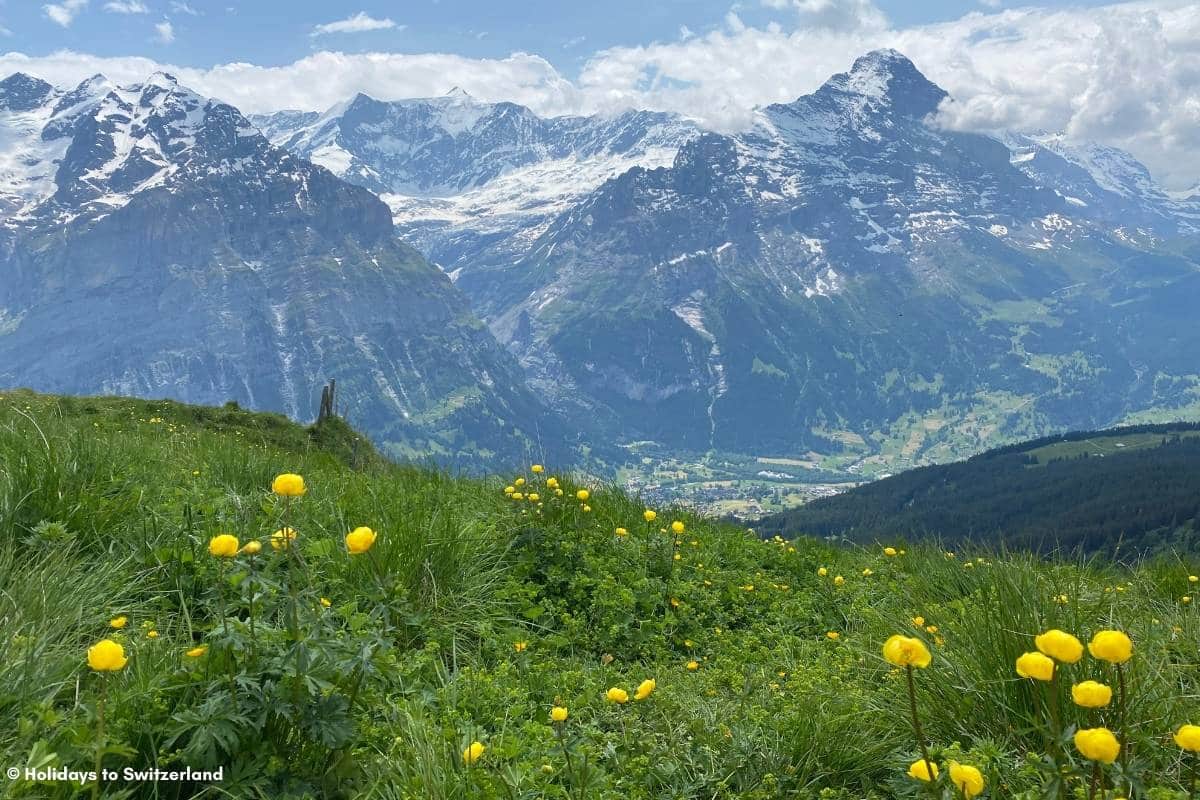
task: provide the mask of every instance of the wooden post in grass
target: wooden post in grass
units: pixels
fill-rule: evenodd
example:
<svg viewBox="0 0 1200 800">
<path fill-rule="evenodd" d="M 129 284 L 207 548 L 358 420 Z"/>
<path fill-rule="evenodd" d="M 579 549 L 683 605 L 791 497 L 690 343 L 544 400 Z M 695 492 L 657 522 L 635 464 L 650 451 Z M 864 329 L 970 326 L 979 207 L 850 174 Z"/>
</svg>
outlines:
<svg viewBox="0 0 1200 800">
<path fill-rule="evenodd" d="M 335 410 L 335 392 L 336 382 L 332 378 L 327 386 L 323 386 L 317 422 L 320 423 L 326 419 L 334 416 Z"/>
</svg>

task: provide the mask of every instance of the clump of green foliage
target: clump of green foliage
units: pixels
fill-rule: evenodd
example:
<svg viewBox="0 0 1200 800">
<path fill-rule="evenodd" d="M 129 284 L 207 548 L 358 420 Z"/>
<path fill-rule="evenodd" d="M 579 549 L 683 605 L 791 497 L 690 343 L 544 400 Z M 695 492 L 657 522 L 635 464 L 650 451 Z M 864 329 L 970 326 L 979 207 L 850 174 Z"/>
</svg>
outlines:
<svg viewBox="0 0 1200 800">
<path fill-rule="evenodd" d="M 1088 659 L 1063 667 L 1057 735 L 1103 723 L 1123 734 L 1129 761 L 1101 773 L 1108 796 L 1188 797 L 1194 758 L 1171 741 L 1177 726 L 1200 720 L 1200 678 L 1194 666 L 1200 619 L 1191 600 L 1193 564 L 1165 557 L 1130 567 L 1097 561 L 1053 562 L 1025 554 L 955 553 L 894 540 L 863 548 L 837 548 L 810 538 L 762 540 L 742 528 L 663 507 L 648 521 L 644 504 L 618 490 L 526 468 L 505 480 L 471 480 L 386 463 L 348 427 L 305 429 L 273 415 L 133 400 L 60 398 L 11 391 L 0 395 L 0 748 L 8 766 L 225 769 L 222 782 L 110 783 L 103 796 L 314 798 L 897 798 L 952 791 L 947 783 L 928 788 L 905 773 L 921 754 L 909 726 L 905 674 L 881 658 L 881 644 L 895 633 L 921 638 L 933 656 L 914 688 L 932 760 L 975 764 L 986 778 L 985 797 L 1041 798 L 1051 772 L 1068 776 L 1071 792 L 1089 789 L 1093 766 L 1068 746 L 1047 749 L 1047 688 L 1016 676 L 1013 664 L 1043 629 L 1060 628 L 1087 640 L 1098 629 L 1122 629 L 1133 638 L 1127 719 L 1070 705 L 1068 680 L 1112 680 L 1108 666 Z M 6 783 L 6 797 L 71 797 L 94 787 L 20 779 Z M 85 651 L 105 637 L 120 644 L 129 662 L 111 673 L 89 670 Z M 271 493 L 272 479 L 282 471 L 304 475 L 308 493 L 289 499 Z M 209 541 L 224 533 L 261 548 L 222 559 L 209 553 Z M 379 536 L 368 552 L 350 555 L 344 536 L 361 525 Z M 272 548 L 272 533 L 295 529 L 291 548 Z M 625 690 L 629 702 L 611 702 L 609 689 Z"/>
</svg>

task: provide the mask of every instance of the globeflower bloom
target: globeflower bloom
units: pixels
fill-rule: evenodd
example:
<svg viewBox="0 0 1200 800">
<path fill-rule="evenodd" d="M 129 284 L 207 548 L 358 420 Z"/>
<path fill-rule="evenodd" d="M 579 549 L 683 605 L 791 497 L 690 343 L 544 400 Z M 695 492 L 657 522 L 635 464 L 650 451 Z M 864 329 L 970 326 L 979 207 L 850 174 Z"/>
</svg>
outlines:
<svg viewBox="0 0 1200 800">
<path fill-rule="evenodd" d="M 544 467 L 540 464 L 533 464 L 530 469 L 532 473 L 536 474 L 540 474 L 544 471 Z"/>
<path fill-rule="evenodd" d="M 835 586 L 843 586 L 845 581 L 843 576 L 839 575 L 835 577 L 833 582 Z"/>
<path fill-rule="evenodd" d="M 1175 733 L 1173 738 L 1177 745 L 1185 750 L 1196 753 L 1200 753 L 1200 726 L 1189 724 L 1183 724 Z"/>
<path fill-rule="evenodd" d="M 462 756 L 464 763 L 468 766 L 474 765 L 482 756 L 486 748 L 483 744 L 478 741 L 474 741 L 462 751 Z"/>
<path fill-rule="evenodd" d="M 235 536 L 228 534 L 221 534 L 211 539 L 209 545 L 209 552 L 213 557 L 227 558 L 235 556 L 239 549 L 239 541 Z"/>
<path fill-rule="evenodd" d="M 1054 677 L 1055 663 L 1050 657 L 1038 652 L 1026 652 L 1016 660 L 1016 672 L 1020 677 L 1044 681 L 1049 681 Z"/>
<path fill-rule="evenodd" d="M 588 500 L 590 496 L 589 490 L 585 489 L 581 489 L 577 491 L 576 496 L 577 500 L 583 502 Z"/>
<path fill-rule="evenodd" d="M 627 691 L 618 687 L 612 687 L 607 690 L 605 699 L 612 703 L 621 704 L 628 702 L 629 697 Z"/>
<path fill-rule="evenodd" d="M 695 660 L 687 661 L 686 668 L 689 671 L 696 671 L 699 667 L 699 663 Z"/>
<path fill-rule="evenodd" d="M 1115 735 L 1106 728 L 1101 727 L 1089 729 L 1081 729 L 1074 734 L 1074 742 L 1077 750 L 1087 759 L 1107 764 L 1114 763 L 1120 751 L 1120 744 Z"/>
<path fill-rule="evenodd" d="M 126 665 L 128 660 L 124 653 L 122 645 L 110 639 L 103 639 L 87 649 L 87 663 L 92 670 L 100 672 L 113 672 L 118 671 Z"/>
<path fill-rule="evenodd" d="M 647 698 L 652 694 L 656 687 L 656 681 L 653 679 L 647 679 L 640 683 L 635 692 L 634 698 L 637 702 Z"/>
<path fill-rule="evenodd" d="M 290 473 L 285 473 L 277 476 L 272 483 L 272 491 L 277 495 L 284 497 L 296 497 L 303 496 L 306 492 L 306 488 L 303 477 L 299 475 Z"/>
<path fill-rule="evenodd" d="M 261 542 L 257 540 L 252 540 L 243 545 L 240 552 L 249 555 L 255 555 L 261 552 L 262 548 Z"/>
<path fill-rule="evenodd" d="M 1112 688 L 1106 685 L 1092 680 L 1087 680 L 1072 686 L 1072 698 L 1076 705 L 1087 708 L 1099 708 L 1107 706 L 1112 700 Z"/>
<path fill-rule="evenodd" d="M 1057 629 L 1052 629 L 1035 637 L 1035 645 L 1040 652 L 1057 660 L 1064 663 L 1074 664 L 1082 658 L 1083 652 L 1083 645 L 1077 638 L 1070 634 Z"/>
<path fill-rule="evenodd" d="M 365 553 L 370 550 L 376 540 L 377 535 L 373 530 L 368 527 L 358 527 L 346 535 L 345 542 L 348 553 L 352 555 Z"/>
<path fill-rule="evenodd" d="M 288 549 L 297 536 L 296 531 L 288 526 L 274 532 L 271 536 L 271 545 L 273 550 L 279 551 Z"/>
<path fill-rule="evenodd" d="M 950 762 L 949 767 L 950 778 L 953 785 L 969 800 L 982 793 L 985 786 L 985 782 L 980 770 L 973 766 Z"/>
<path fill-rule="evenodd" d="M 643 517 L 646 522 L 653 522 L 657 516 L 656 512 L 650 509 L 646 509 L 643 513 Z"/>
<path fill-rule="evenodd" d="M 898 635 L 893 635 L 885 643 L 882 650 L 884 659 L 893 665 L 899 667 L 914 667 L 923 668 L 928 667 L 931 661 L 931 655 L 927 647 L 920 639 Z"/>
<path fill-rule="evenodd" d="M 568 717 L 568 710 L 566 707 L 558 706 L 553 706 L 549 715 L 553 723 L 563 723 Z"/>
<path fill-rule="evenodd" d="M 885 555 L 889 557 L 893 557 L 897 555 L 897 551 L 895 548 L 888 546 L 890 547 L 885 547 L 883 551 Z"/>
<path fill-rule="evenodd" d="M 828 571 L 826 567 L 823 566 L 818 568 L 817 573 L 819 577 L 825 577 L 828 575 Z"/>
<path fill-rule="evenodd" d="M 1089 643 L 1088 648 L 1093 657 L 1115 664 L 1122 664 L 1132 657 L 1133 643 L 1124 632 L 1113 630 L 1098 631 Z"/>
<path fill-rule="evenodd" d="M 124 614 L 110 619 L 109 626 L 115 629 L 122 629 L 127 625 L 128 619 Z"/>
<path fill-rule="evenodd" d="M 910 777 L 925 782 L 930 782 L 936 780 L 939 774 L 939 770 L 937 764 L 932 762 L 928 762 L 923 759 L 919 759 L 911 764 L 907 772 Z"/>
<path fill-rule="evenodd" d="M 190 658 L 198 658 L 204 655 L 208 649 L 208 645 L 200 645 L 185 652 L 185 655 Z"/>
<path fill-rule="evenodd" d="M 681 534 L 685 532 L 685 526 L 683 522 L 677 520 L 672 522 L 671 526 L 671 530 L 676 534 Z"/>
</svg>

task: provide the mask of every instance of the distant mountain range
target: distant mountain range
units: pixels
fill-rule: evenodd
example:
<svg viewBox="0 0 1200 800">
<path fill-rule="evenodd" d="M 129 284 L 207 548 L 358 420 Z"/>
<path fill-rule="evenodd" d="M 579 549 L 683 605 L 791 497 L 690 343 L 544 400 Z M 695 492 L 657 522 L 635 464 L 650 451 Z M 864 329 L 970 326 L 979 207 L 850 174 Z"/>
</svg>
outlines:
<svg viewBox="0 0 1200 800">
<path fill-rule="evenodd" d="M 951 549 L 968 542 L 1041 550 L 1088 551 L 1133 558 L 1149 552 L 1197 552 L 1200 523 L 1200 424 L 1131 427 L 1050 437 L 989 451 L 962 462 L 919 468 L 755 522 L 755 527 L 765 535 L 802 534 L 843 539 L 866 544 L 935 538 Z"/>
<path fill-rule="evenodd" d="M 672 115 L 651 112 L 545 119 L 514 103 L 483 104 L 458 91 L 439 98 L 385 102 L 360 95 L 325 112 L 284 112 L 247 119 L 158 75 L 140 87 L 114 88 L 98 77 L 67 93 L 22 75 L 0 83 L 0 135 L 16 156 L 0 164 L 0 267 L 22 278 L 0 287 L 0 381 L 56 391 L 121 391 L 209 402 L 231 398 L 304 416 L 316 386 L 334 372 L 349 384 L 359 424 L 400 455 L 504 457 L 549 442 L 599 471 L 627 465 L 643 474 L 638 488 L 686 493 L 686 483 L 744 479 L 785 488 L 821 477 L 879 474 L 1050 431 L 1161 417 L 1200 417 L 1200 329 L 1192 321 L 1200 296 L 1200 197 L 1169 195 L 1126 153 L 1045 133 L 984 135 L 941 130 L 930 120 L 946 95 L 896 51 L 875 51 L 797 102 L 761 108 L 748 131 L 724 136 Z M 52 330 L 54 320 L 68 320 L 70 345 Z"/>
</svg>

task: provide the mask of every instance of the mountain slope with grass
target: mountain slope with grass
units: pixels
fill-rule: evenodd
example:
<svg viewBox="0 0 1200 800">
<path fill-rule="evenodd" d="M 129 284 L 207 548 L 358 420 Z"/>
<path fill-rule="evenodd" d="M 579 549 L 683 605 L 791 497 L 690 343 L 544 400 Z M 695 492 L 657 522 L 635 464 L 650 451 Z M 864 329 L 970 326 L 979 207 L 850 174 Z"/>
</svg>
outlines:
<svg viewBox="0 0 1200 800">
<path fill-rule="evenodd" d="M 0 755 L 20 773 L 3 785 L 6 798 L 70 797 L 89 791 L 89 769 L 221 770 L 221 778 L 109 783 L 102 796 L 148 798 L 738 798 L 909 798 L 922 786 L 906 774 L 925 746 L 941 777 L 965 774 L 951 761 L 978 767 L 988 798 L 1041 798 L 1052 773 L 1065 775 L 1073 792 L 1087 785 L 1094 766 L 1072 743 L 1072 726 L 1106 723 L 1126 737 L 1127 758 L 1099 769 L 1106 787 L 1136 777 L 1160 800 L 1184 800 L 1191 760 L 1172 739 L 1179 725 L 1200 721 L 1200 687 L 1194 665 L 1200 618 L 1186 596 L 1198 564 L 1162 557 L 1134 568 L 914 547 L 838 548 L 813 539 L 763 541 L 742 528 L 665 508 L 651 509 L 620 491 L 525 467 L 504 479 L 474 480 L 392 465 L 338 421 L 306 429 L 273 415 L 136 400 L 69 398 L 5 391 L 0 401 Z M 1133 657 L 1119 668 L 1093 655 L 1060 666 L 1063 679 L 1051 684 L 1016 676 L 1014 663 L 1048 627 L 1069 630 L 1086 641 L 1103 628 L 1124 630 L 1134 641 Z M 1128 687 L 1126 710 L 1089 710 L 1070 703 L 1069 684 L 1085 678 Z M 925 742 L 918 742 L 909 723 L 908 669 L 896 662 L 915 658 L 912 683 Z M 75 785 L 46 777 L 62 768 L 86 773 Z"/>
<path fill-rule="evenodd" d="M 801 533 L 870 543 L 892 537 L 937 538 L 950 545 L 973 539 L 1041 550 L 1074 549 L 1125 556 L 1145 551 L 1180 549 L 1195 552 L 1200 521 L 1200 424 L 1168 424 L 1137 426 L 1049 437 L 986 452 L 965 461 L 915 469 L 757 521 L 754 527 L 765 532 Z"/>
</svg>

